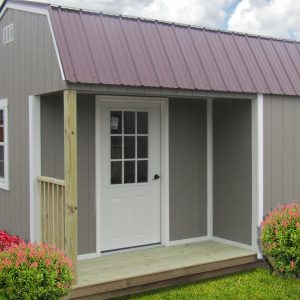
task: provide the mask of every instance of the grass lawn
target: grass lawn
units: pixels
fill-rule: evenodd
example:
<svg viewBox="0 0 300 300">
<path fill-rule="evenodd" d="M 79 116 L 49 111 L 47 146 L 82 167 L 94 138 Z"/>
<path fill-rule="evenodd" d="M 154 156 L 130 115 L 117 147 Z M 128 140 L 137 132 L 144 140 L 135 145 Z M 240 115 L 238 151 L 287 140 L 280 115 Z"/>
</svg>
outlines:
<svg viewBox="0 0 300 300">
<path fill-rule="evenodd" d="M 283 279 L 276 276 L 272 276 L 267 268 L 260 268 L 255 270 L 222 277 L 215 279 L 211 279 L 196 283 L 156 291 L 135 296 L 129 296 L 121 298 L 122 299 L 152 300 L 169 299 L 222 299 L 270 299 L 300 299 L 300 280 L 294 279 Z"/>
</svg>

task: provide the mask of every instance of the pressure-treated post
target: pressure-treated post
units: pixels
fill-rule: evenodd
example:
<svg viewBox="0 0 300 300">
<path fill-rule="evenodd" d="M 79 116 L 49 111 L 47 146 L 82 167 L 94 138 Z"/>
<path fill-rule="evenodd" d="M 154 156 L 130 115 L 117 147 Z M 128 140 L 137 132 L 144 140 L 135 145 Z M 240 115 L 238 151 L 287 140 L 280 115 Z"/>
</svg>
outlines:
<svg viewBox="0 0 300 300">
<path fill-rule="evenodd" d="M 73 263 L 73 269 L 75 278 L 74 283 L 75 284 L 77 280 L 77 255 L 78 249 L 77 206 L 77 98 L 76 91 L 72 90 L 65 90 L 64 93 L 64 164 L 65 186 L 65 251 Z"/>
</svg>

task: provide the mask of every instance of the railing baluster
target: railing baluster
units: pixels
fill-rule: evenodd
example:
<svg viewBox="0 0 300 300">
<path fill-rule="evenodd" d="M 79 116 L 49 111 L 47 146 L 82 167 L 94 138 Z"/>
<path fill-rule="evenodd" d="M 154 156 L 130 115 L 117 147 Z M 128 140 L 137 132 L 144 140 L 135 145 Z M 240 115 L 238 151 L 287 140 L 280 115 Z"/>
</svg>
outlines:
<svg viewBox="0 0 300 300">
<path fill-rule="evenodd" d="M 59 249 L 65 250 L 65 221 L 64 217 L 65 205 L 65 184 L 63 180 L 47 177 L 39 177 L 38 179 L 40 182 L 40 190 L 41 212 L 41 224 L 42 232 L 41 234 L 42 242 L 50 244 L 55 244 Z"/>
</svg>

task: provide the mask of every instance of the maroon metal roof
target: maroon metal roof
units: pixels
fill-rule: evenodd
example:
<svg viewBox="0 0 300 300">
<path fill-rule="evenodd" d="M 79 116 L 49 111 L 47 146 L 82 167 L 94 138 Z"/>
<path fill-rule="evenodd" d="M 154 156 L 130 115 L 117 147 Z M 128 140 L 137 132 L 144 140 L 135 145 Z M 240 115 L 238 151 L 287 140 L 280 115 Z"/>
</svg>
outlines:
<svg viewBox="0 0 300 300">
<path fill-rule="evenodd" d="M 189 89 L 208 91 L 222 91 L 273 94 L 300 95 L 300 44 L 296 42 L 228 32 L 222 32 L 193 27 L 162 22 L 107 15 L 79 10 L 50 6 L 49 10 L 52 24 L 66 80 L 73 83 L 101 84 Z"/>
</svg>

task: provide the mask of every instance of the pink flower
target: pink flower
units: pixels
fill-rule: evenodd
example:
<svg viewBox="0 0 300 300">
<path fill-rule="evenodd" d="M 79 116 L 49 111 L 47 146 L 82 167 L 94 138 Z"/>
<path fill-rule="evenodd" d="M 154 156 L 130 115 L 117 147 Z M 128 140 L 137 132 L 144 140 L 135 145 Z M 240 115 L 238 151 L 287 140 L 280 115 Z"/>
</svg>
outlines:
<svg viewBox="0 0 300 300">
<path fill-rule="evenodd" d="M 33 262 L 30 266 L 30 268 L 37 268 L 38 267 L 38 263 L 37 262 Z"/>
<path fill-rule="evenodd" d="M 48 259 L 46 259 L 45 263 L 46 267 L 49 267 L 51 265 L 51 261 L 48 257 Z"/>
<path fill-rule="evenodd" d="M 288 223 L 287 220 L 283 220 L 282 225 L 287 228 L 288 227 Z"/>
<path fill-rule="evenodd" d="M 294 269 L 295 267 L 295 263 L 292 259 L 290 262 L 291 269 Z"/>
</svg>

